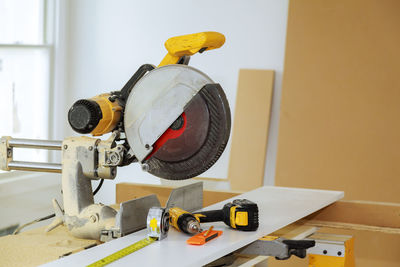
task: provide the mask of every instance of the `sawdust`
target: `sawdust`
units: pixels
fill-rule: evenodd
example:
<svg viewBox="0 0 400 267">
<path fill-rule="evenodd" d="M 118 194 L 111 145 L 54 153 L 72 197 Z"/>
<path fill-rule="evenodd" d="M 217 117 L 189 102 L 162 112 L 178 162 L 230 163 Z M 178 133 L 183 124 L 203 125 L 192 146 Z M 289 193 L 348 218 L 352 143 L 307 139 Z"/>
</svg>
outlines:
<svg viewBox="0 0 400 267">
<path fill-rule="evenodd" d="M 44 232 L 45 227 L 42 227 L 24 232 L 17 235 L 9 235 L 0 238 L 0 266 L 35 266 L 49 262 L 57 259 L 62 255 L 97 243 L 99 241 L 79 239 L 72 236 L 68 233 L 66 227 L 60 226 L 48 233 Z"/>
</svg>

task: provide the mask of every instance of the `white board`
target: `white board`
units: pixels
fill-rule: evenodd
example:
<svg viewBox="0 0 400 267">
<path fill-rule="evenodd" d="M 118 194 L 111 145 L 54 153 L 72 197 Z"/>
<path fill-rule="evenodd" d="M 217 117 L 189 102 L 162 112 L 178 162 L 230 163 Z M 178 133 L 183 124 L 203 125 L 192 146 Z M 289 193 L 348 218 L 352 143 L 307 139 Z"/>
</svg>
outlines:
<svg viewBox="0 0 400 267">
<path fill-rule="evenodd" d="M 161 266 L 165 267 L 188 266 L 201 266 L 211 262 L 287 225 L 292 223 L 338 200 L 344 196 L 343 192 L 335 191 L 289 188 L 270 186 L 265 186 L 238 196 L 233 199 L 243 198 L 248 199 L 258 204 L 259 210 L 259 229 L 254 232 L 242 232 L 231 229 L 222 223 L 202 224 L 202 228 L 207 228 L 213 224 L 215 230 L 222 230 L 224 234 L 202 246 L 192 246 L 185 243 L 189 236 L 171 228 L 166 239 L 158 241 L 111 264 L 108 266 Z M 44 265 L 42 266 L 85 266 L 128 246 L 146 237 L 146 229 L 129 235 L 72 255 Z M 228 200 L 205 208 L 205 210 L 220 209 Z"/>
</svg>

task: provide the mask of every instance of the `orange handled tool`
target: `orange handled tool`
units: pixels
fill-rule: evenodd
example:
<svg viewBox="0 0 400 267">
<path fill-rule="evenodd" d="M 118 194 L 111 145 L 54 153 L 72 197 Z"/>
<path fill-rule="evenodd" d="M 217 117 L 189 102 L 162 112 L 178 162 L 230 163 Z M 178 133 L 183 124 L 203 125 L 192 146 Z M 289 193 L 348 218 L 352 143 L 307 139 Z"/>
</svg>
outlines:
<svg viewBox="0 0 400 267">
<path fill-rule="evenodd" d="M 213 226 L 211 226 L 210 229 L 207 230 L 197 234 L 193 236 L 187 240 L 187 243 L 193 245 L 202 245 L 216 238 L 222 234 L 224 232 L 220 231 L 215 231 L 213 230 Z"/>
</svg>

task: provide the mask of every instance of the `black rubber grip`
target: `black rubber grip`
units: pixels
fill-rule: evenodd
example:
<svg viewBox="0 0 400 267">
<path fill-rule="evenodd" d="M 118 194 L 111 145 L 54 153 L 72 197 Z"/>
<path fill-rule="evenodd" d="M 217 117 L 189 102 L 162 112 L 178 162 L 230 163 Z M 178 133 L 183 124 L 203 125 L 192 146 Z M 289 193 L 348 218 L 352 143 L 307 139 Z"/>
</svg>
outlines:
<svg viewBox="0 0 400 267">
<path fill-rule="evenodd" d="M 315 240 L 292 240 L 286 239 L 281 242 L 287 245 L 289 249 L 307 249 L 315 246 Z"/>
<path fill-rule="evenodd" d="M 224 221 L 224 214 L 223 210 L 213 210 L 211 211 L 206 211 L 198 213 L 193 214 L 196 215 L 202 215 L 197 217 L 200 219 L 200 223 L 213 222 Z"/>
<path fill-rule="evenodd" d="M 148 72 L 154 69 L 154 66 L 150 64 L 144 64 L 136 71 L 130 79 L 124 86 L 120 91 L 122 99 L 126 102 L 129 95 L 132 89 L 139 80 Z"/>
</svg>

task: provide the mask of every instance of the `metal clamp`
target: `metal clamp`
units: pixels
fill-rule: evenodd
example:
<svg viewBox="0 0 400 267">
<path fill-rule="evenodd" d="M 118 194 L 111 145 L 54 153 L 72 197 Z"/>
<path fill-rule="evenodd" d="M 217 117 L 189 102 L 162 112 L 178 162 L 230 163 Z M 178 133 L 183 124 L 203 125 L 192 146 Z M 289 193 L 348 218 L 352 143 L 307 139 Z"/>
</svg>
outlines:
<svg viewBox="0 0 400 267">
<path fill-rule="evenodd" d="M 305 258 L 307 249 L 315 246 L 315 240 L 291 240 L 282 238 L 272 237 L 266 237 L 258 240 L 252 243 L 239 252 L 242 254 L 272 256 L 279 260 L 284 260 L 288 259 L 293 255 L 294 255 L 300 258 Z"/>
</svg>

